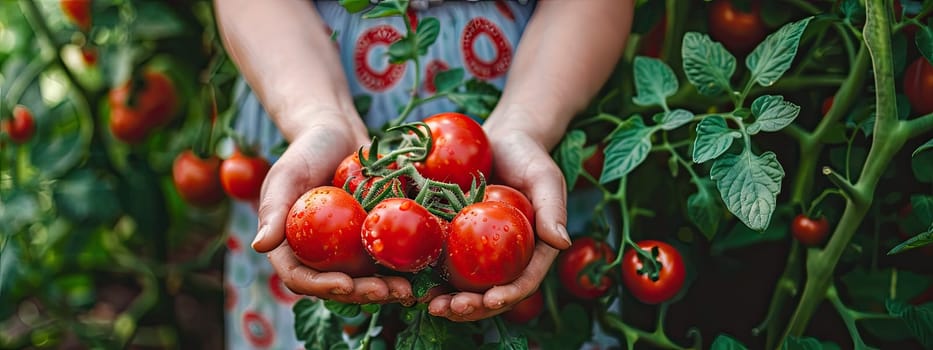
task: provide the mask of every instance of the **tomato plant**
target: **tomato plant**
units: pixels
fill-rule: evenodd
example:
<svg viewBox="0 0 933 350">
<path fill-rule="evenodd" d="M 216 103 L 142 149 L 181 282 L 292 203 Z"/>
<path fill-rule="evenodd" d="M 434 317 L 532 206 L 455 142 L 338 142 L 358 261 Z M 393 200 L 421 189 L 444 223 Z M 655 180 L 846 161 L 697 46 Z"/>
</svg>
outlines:
<svg viewBox="0 0 933 350">
<path fill-rule="evenodd" d="M 796 239 L 805 245 L 810 246 L 816 246 L 822 244 L 825 240 L 829 232 L 829 224 L 827 219 L 824 215 L 817 218 L 812 218 L 804 214 L 799 214 L 794 219 L 791 225 L 791 232 Z"/>
<path fill-rule="evenodd" d="M 368 215 L 363 208 L 351 195 L 339 188 L 328 186 L 322 186 L 308 191 L 297 200 L 289 212 L 285 228 L 287 242 L 294 251 L 297 258 L 307 265 L 321 271 L 339 271 L 354 276 L 372 275 L 375 271 L 376 265 L 363 248 L 361 229 Z"/>
<path fill-rule="evenodd" d="M 427 210 L 413 200 L 405 198 L 393 198 L 382 201 L 367 215 L 362 227 L 362 238 L 366 250 L 378 263 L 397 271 L 410 272 L 416 272 L 435 263 L 441 253 L 446 235 L 441 221 Z"/>
<path fill-rule="evenodd" d="M 583 237 L 574 240 L 572 246 L 560 254 L 557 263 L 557 273 L 562 284 L 570 294 L 580 299 L 589 300 L 603 296 L 608 292 L 612 282 L 606 274 L 599 279 L 598 285 L 587 273 L 587 268 L 597 266 L 601 262 L 607 265 L 611 264 L 616 255 L 610 246 L 604 242 L 588 237 Z"/>
<path fill-rule="evenodd" d="M 529 262 L 534 248 L 534 231 L 522 212 L 511 205 L 499 202 L 481 202 L 465 207 L 450 223 L 444 262 L 443 272 L 452 286 L 461 290 L 481 293 L 494 286 L 512 282 L 522 273 Z"/>
<path fill-rule="evenodd" d="M 138 143 L 149 133 L 152 128 L 164 125 L 175 113 L 177 101 L 173 84 L 165 74 L 153 71 L 146 71 L 141 78 L 126 83 L 110 91 L 109 96 L 111 113 L 110 128 L 115 137 L 127 143 Z"/>
<path fill-rule="evenodd" d="M 248 156 L 239 151 L 235 151 L 230 158 L 223 160 L 220 167 L 220 180 L 223 187 L 227 194 L 234 198 L 242 200 L 251 200 L 258 199 L 264 179 L 270 167 L 266 160 L 257 156 Z"/>
</svg>

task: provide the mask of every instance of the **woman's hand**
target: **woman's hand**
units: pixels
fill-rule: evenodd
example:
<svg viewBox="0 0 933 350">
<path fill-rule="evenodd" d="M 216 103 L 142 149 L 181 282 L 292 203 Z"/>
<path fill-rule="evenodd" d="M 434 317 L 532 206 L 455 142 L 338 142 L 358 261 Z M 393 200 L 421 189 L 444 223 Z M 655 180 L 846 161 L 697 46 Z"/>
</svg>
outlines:
<svg viewBox="0 0 933 350">
<path fill-rule="evenodd" d="M 496 122 L 491 118 L 484 126 L 489 137 L 494 156 L 493 178 L 522 192 L 530 199 L 535 209 L 537 240 L 532 259 L 523 273 L 512 283 L 491 288 L 483 294 L 464 292 L 441 295 L 430 301 L 429 311 L 432 315 L 445 317 L 454 321 L 473 321 L 490 317 L 504 312 L 536 291 L 557 255 L 559 249 L 566 249 L 571 245 L 566 229 L 566 185 L 562 174 L 547 152 L 548 147 L 522 129 Z M 515 114 L 510 118 L 521 118 Z"/>
<path fill-rule="evenodd" d="M 258 232 L 252 246 L 257 252 L 266 253 L 275 271 L 289 289 L 297 293 L 348 303 L 375 303 L 398 302 L 410 304 L 414 302 L 410 285 L 403 277 L 368 277 L 355 279 L 344 273 L 315 271 L 299 262 L 285 239 L 285 221 L 292 204 L 305 192 L 315 187 L 329 185 L 335 169 L 344 158 L 368 142 L 366 131 L 358 115 L 354 112 L 344 113 L 333 111 L 312 111 L 303 116 L 309 126 L 302 131 L 291 130 L 296 135 L 285 152 L 271 168 L 264 182 L 259 201 L 258 212 Z"/>
</svg>

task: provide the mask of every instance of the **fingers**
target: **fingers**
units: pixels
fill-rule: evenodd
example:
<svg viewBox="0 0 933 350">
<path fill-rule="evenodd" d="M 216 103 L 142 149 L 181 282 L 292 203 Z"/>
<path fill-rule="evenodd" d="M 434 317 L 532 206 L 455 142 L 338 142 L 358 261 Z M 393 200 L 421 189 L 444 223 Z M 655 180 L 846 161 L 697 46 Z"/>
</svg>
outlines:
<svg viewBox="0 0 933 350">
<path fill-rule="evenodd" d="M 354 281 L 347 274 L 332 272 L 318 272 L 303 265 L 294 255 L 288 244 L 283 244 L 268 254 L 268 258 L 276 273 L 287 287 L 295 293 L 315 296 L 322 298 L 331 299 L 338 295 L 349 295 L 354 291 L 355 287 Z"/>
<path fill-rule="evenodd" d="M 523 273 L 516 280 L 509 284 L 500 286 L 493 287 L 484 294 L 483 299 L 483 303 L 484 307 L 494 310 L 513 305 L 523 300 L 536 291 L 548 272 L 549 268 L 558 255 L 558 250 L 542 242 L 537 242 L 534 254 L 529 264 Z"/>
</svg>

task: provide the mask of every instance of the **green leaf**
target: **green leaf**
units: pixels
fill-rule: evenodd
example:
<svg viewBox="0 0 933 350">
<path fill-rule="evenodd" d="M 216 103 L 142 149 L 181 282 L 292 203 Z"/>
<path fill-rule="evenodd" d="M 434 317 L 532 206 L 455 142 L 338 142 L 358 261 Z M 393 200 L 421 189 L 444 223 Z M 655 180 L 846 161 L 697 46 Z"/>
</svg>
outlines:
<svg viewBox="0 0 933 350">
<path fill-rule="evenodd" d="M 580 349 L 583 344 L 592 337 L 592 319 L 584 308 L 578 304 L 570 304 L 562 308 L 559 315 L 562 327 L 559 332 L 547 332 L 539 337 L 538 342 L 544 350 L 553 350 Z"/>
<path fill-rule="evenodd" d="M 694 85 L 701 94 L 712 96 L 731 90 L 730 80 L 736 69 L 736 58 L 724 48 L 721 43 L 713 42 L 708 35 L 688 31 L 683 38 L 682 47 L 683 69 L 690 83 Z"/>
<path fill-rule="evenodd" d="M 672 96 L 678 89 L 678 81 L 676 76 L 671 68 L 661 60 L 642 56 L 639 56 L 634 59 L 634 74 L 636 94 L 633 98 L 633 102 L 638 105 L 644 106 L 659 105 L 666 105 L 665 101 L 667 97 Z"/>
<path fill-rule="evenodd" d="M 309 350 L 328 350 L 337 348 L 342 344 L 346 346 L 341 337 L 342 330 L 338 316 L 330 311 L 324 304 L 323 300 L 313 301 L 309 299 L 300 299 L 293 307 L 293 311 L 295 315 L 295 324 L 294 322 L 295 333 L 298 339 L 305 342 L 305 348 Z"/>
<path fill-rule="evenodd" d="M 361 11 L 367 8 L 370 4 L 370 0 L 338 0 L 339 4 L 346 9 L 349 13 L 356 13 Z"/>
<path fill-rule="evenodd" d="M 791 336 L 787 338 L 782 346 L 782 350 L 820 350 L 824 348 L 820 341 L 814 338 L 808 337 L 797 337 Z"/>
<path fill-rule="evenodd" d="M 718 230 L 719 224 L 723 215 L 722 209 L 719 198 L 716 194 L 714 183 L 707 179 L 698 179 L 697 187 L 698 191 L 690 196 L 687 201 L 687 216 L 697 227 L 704 235 L 708 241 L 712 241 Z"/>
<path fill-rule="evenodd" d="M 434 78 L 434 85 L 437 93 L 444 93 L 452 91 L 462 83 L 465 72 L 463 68 L 455 68 L 437 73 Z"/>
<path fill-rule="evenodd" d="M 38 199 L 34 193 L 30 193 L 23 191 L 15 191 L 8 193 L 0 193 L 0 241 L 9 234 L 13 234 L 18 232 L 22 229 L 38 220 L 41 213 Z"/>
<path fill-rule="evenodd" d="M 933 138 L 919 147 L 912 153 L 911 166 L 914 176 L 918 181 L 926 183 L 933 183 L 933 150 Z"/>
<path fill-rule="evenodd" d="M 718 255 L 728 251 L 748 247 L 760 243 L 778 241 L 786 238 L 788 233 L 788 224 L 789 220 L 777 220 L 763 232 L 754 231 L 744 225 L 734 225 L 731 230 L 713 241 L 711 248 L 711 254 Z"/>
<path fill-rule="evenodd" d="M 410 59 L 414 59 L 417 55 L 415 39 L 411 36 L 406 36 L 390 45 L 387 51 L 387 54 L 389 58 L 389 63 L 394 64 L 402 63 Z"/>
<path fill-rule="evenodd" d="M 715 339 L 711 345 L 711 350 L 743 350 L 747 349 L 742 343 L 726 334 L 719 334 Z"/>
<path fill-rule="evenodd" d="M 793 122 L 800 112 L 800 107 L 788 101 L 784 100 L 783 96 L 768 95 L 764 95 L 755 99 L 752 105 L 752 113 L 757 119 L 747 127 L 747 131 L 752 135 L 756 134 L 760 131 L 771 132 L 779 131 Z"/>
<path fill-rule="evenodd" d="M 694 116 L 692 112 L 682 109 L 675 109 L 675 110 L 665 113 L 661 119 L 660 125 L 663 130 L 673 130 L 682 126 L 688 123 L 693 120 Z"/>
<path fill-rule="evenodd" d="M 566 134 L 554 153 L 553 157 L 556 163 L 563 173 L 568 189 L 573 189 L 582 169 L 582 165 L 584 161 L 584 146 L 586 142 L 586 133 L 580 130 L 572 130 Z"/>
<path fill-rule="evenodd" d="M 438 275 L 433 272 L 429 267 L 415 274 L 411 283 L 415 298 L 420 298 L 426 295 L 429 290 L 442 284 L 442 281 Z"/>
<path fill-rule="evenodd" d="M 69 100 L 52 108 L 40 117 L 36 117 L 37 129 L 36 134 L 37 142 L 34 142 L 29 156 L 31 163 L 41 170 L 43 178 L 57 178 L 75 166 L 88 152 L 91 134 L 82 129 L 82 122 L 77 110 Z"/>
<path fill-rule="evenodd" d="M 142 1 L 134 4 L 138 13 L 145 15 L 138 15 L 130 22 L 135 38 L 146 40 L 154 40 L 163 39 L 180 35 L 184 33 L 187 29 L 184 24 L 177 16 L 174 11 L 164 3 L 155 1 Z"/>
<path fill-rule="evenodd" d="M 858 268 L 844 275 L 840 279 L 848 296 L 853 308 L 860 310 L 882 310 L 885 306 L 886 300 L 891 299 L 906 302 L 920 295 L 933 283 L 928 276 L 922 275 L 899 269 L 869 270 Z M 911 335 L 903 319 L 878 319 L 864 320 L 859 323 L 869 332 L 883 341 L 897 341 L 909 338 Z"/>
<path fill-rule="evenodd" d="M 732 129 L 728 128 L 725 119 L 720 116 L 711 116 L 701 120 L 696 127 L 697 136 L 694 142 L 692 157 L 694 162 L 699 164 L 717 158 L 730 148 L 734 139 L 742 137 L 742 134 Z"/>
<path fill-rule="evenodd" d="M 933 303 L 929 303 L 918 306 L 908 304 L 894 300 L 886 300 L 885 307 L 891 315 L 903 320 L 912 335 L 922 344 L 925 349 L 933 348 Z"/>
<path fill-rule="evenodd" d="M 928 231 L 921 233 L 899 244 L 890 250 L 887 255 L 897 254 L 904 251 L 928 245 L 933 243 L 933 224 L 928 230 Z"/>
<path fill-rule="evenodd" d="M 323 305 L 331 312 L 340 316 L 350 318 L 355 317 L 360 314 L 361 309 L 360 305 L 356 304 L 348 304 L 330 300 L 326 300 Z"/>
<path fill-rule="evenodd" d="M 928 25 L 926 25 L 921 27 L 915 38 L 915 42 L 919 51 L 927 61 L 933 64 L 933 29 Z"/>
<path fill-rule="evenodd" d="M 394 16 L 401 16 L 405 14 L 409 4 L 409 0 L 386 0 L 377 2 L 376 6 L 362 16 L 365 19 L 380 18 Z"/>
<path fill-rule="evenodd" d="M 61 214 L 74 221 L 81 222 L 88 220 L 95 222 L 103 222 L 115 218 L 120 211 L 119 203 L 113 183 L 97 176 L 90 169 L 80 169 L 59 180 L 54 190 L 54 197 L 57 207 Z"/>
<path fill-rule="evenodd" d="M 501 92 L 498 88 L 486 82 L 474 78 L 466 81 L 465 86 L 465 92 L 450 92 L 447 96 L 450 101 L 464 109 L 466 114 L 484 119 L 488 117 L 491 112 L 498 102 Z"/>
<path fill-rule="evenodd" d="M 444 349 L 444 344 L 450 336 L 448 333 L 448 328 L 450 321 L 442 318 L 430 316 L 427 312 L 422 310 L 415 315 L 415 319 L 405 330 L 398 334 L 395 348 L 400 349 L 410 349 L 439 350 Z"/>
<path fill-rule="evenodd" d="M 425 55 L 429 47 L 434 44 L 439 34 L 440 26 L 438 18 L 429 17 L 425 17 L 418 24 L 416 32 L 416 38 L 419 55 Z"/>
<path fill-rule="evenodd" d="M 864 22 L 866 16 L 865 9 L 862 5 L 862 1 L 858 0 L 843 0 L 840 5 L 840 10 L 842 13 L 845 20 L 850 23 L 860 23 Z"/>
<path fill-rule="evenodd" d="M 523 336 L 513 336 L 509 335 L 511 336 L 506 337 L 504 341 L 500 341 L 498 345 L 498 349 L 503 350 L 528 350 L 528 341 L 527 337 Z"/>
<path fill-rule="evenodd" d="M 790 67 L 797 52 L 800 39 L 810 21 L 814 17 L 808 17 L 799 21 L 787 24 L 774 33 L 769 35 L 762 43 L 758 45 L 746 59 L 746 65 L 751 73 L 751 80 L 762 86 L 769 86 L 775 83 Z"/>
<path fill-rule="evenodd" d="M 627 121 L 624 129 L 613 133 L 605 150 L 605 165 L 602 173 L 600 177 L 600 183 L 607 183 L 621 178 L 625 176 L 644 161 L 650 152 L 651 148 L 651 136 L 653 129 L 645 126 L 640 116 L 634 116 Z"/>
<path fill-rule="evenodd" d="M 764 231 L 768 226 L 776 206 L 776 198 L 781 189 L 781 180 L 784 175 L 784 171 L 773 152 L 767 152 L 757 157 L 749 151 L 738 154 L 725 154 L 714 162 L 710 172 L 711 179 L 715 181 L 727 208 L 741 220 L 748 227 L 757 231 Z"/>
</svg>

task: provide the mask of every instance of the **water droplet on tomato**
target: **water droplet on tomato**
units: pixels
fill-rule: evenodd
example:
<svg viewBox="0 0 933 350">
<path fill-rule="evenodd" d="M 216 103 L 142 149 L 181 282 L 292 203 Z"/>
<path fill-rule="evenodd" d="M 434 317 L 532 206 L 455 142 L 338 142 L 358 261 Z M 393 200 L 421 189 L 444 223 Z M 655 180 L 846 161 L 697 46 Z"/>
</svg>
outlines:
<svg viewBox="0 0 933 350">
<path fill-rule="evenodd" d="M 499 234 L 495 234 L 493 237 L 494 242 L 495 241 L 497 241 L 501 238 Z"/>
<path fill-rule="evenodd" d="M 381 240 L 382 239 L 377 239 L 373 241 L 371 249 L 374 253 L 377 253 L 381 252 L 384 248 L 384 246 Z"/>
<path fill-rule="evenodd" d="M 405 201 L 399 205 L 399 210 L 404 211 L 406 211 L 410 209 L 412 205 L 410 201 Z"/>
<path fill-rule="evenodd" d="M 510 230 L 510 226 L 507 225 L 503 227 L 503 231 L 505 232 L 509 232 Z"/>
<path fill-rule="evenodd" d="M 484 245 L 487 244 L 488 244 L 488 240 L 486 236 L 482 236 L 481 239 L 481 240 Z"/>
<path fill-rule="evenodd" d="M 378 223 L 381 218 L 380 215 L 376 214 L 371 214 L 369 220 L 372 224 L 374 224 Z"/>
</svg>

